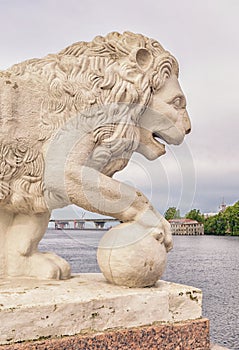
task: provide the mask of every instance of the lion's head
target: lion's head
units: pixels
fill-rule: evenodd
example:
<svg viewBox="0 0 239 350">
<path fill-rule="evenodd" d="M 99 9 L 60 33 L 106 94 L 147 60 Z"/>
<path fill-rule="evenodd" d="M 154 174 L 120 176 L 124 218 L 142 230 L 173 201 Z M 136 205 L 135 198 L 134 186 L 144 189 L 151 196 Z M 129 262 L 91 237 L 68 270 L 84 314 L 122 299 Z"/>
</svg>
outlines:
<svg viewBox="0 0 239 350">
<path fill-rule="evenodd" d="M 191 129 L 190 121 L 186 109 L 186 100 L 178 82 L 177 76 L 175 74 L 171 74 L 167 79 L 161 89 L 153 95 L 147 109 L 141 117 L 139 121 L 140 131 L 140 143 L 137 151 L 141 153 L 151 160 L 158 158 L 161 155 L 165 153 L 165 147 L 164 143 L 178 145 L 183 141 L 185 135 L 189 133 Z"/>
<path fill-rule="evenodd" d="M 61 57 L 73 57 L 85 62 L 85 70 L 81 71 L 80 80 L 86 82 L 90 88 L 77 89 L 83 99 L 78 107 L 87 111 L 93 106 L 97 106 L 98 117 L 96 121 L 95 135 L 98 143 L 102 139 L 105 144 L 109 143 L 112 148 L 113 139 L 119 145 L 122 138 L 130 140 L 131 148 L 143 154 L 149 159 L 154 159 L 165 153 L 165 148 L 161 141 L 171 144 L 178 144 L 182 142 L 185 135 L 190 132 L 190 121 L 186 109 L 186 101 L 178 82 L 178 64 L 176 60 L 169 52 L 165 51 L 157 41 L 145 37 L 141 35 L 128 32 L 121 34 L 114 32 L 104 37 L 97 37 L 90 43 L 76 43 L 60 52 Z M 100 113 L 101 106 L 105 111 Z M 118 126 L 112 129 L 112 124 Z M 101 114 L 101 123 L 98 122 Z M 83 98 L 84 93 L 89 94 Z"/>
</svg>

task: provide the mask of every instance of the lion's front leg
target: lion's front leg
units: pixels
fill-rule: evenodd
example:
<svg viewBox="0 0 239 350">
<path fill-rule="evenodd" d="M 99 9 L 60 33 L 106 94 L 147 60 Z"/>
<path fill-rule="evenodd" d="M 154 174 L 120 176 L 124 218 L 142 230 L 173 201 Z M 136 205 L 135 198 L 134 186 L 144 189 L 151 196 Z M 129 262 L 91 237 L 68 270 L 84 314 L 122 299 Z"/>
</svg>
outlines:
<svg viewBox="0 0 239 350">
<path fill-rule="evenodd" d="M 139 226 L 144 235 L 151 234 L 159 241 L 164 244 L 168 252 L 172 247 L 172 239 L 170 225 L 158 211 L 154 209 L 150 202 L 142 193 L 127 185 L 102 174 L 94 169 L 87 167 L 77 168 L 73 166 L 65 170 L 65 184 L 68 195 L 71 202 L 87 210 L 114 217 L 130 225 L 132 230 Z"/>
</svg>

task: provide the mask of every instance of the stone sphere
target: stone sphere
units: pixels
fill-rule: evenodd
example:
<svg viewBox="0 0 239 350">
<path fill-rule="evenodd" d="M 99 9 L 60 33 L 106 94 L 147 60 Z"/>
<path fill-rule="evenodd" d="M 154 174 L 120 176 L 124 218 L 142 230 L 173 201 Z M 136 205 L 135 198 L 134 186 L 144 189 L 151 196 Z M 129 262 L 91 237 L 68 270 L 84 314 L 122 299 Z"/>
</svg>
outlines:
<svg viewBox="0 0 239 350">
<path fill-rule="evenodd" d="M 118 230 L 117 227 L 110 230 L 103 236 L 99 244 L 97 256 L 99 266 L 106 280 L 114 284 L 129 287 L 142 287 L 153 286 L 161 277 L 166 267 L 167 255 L 165 247 L 163 243 L 161 243 L 153 233 L 143 234 L 136 229 L 132 231 L 124 230 L 123 223 Z"/>
</svg>

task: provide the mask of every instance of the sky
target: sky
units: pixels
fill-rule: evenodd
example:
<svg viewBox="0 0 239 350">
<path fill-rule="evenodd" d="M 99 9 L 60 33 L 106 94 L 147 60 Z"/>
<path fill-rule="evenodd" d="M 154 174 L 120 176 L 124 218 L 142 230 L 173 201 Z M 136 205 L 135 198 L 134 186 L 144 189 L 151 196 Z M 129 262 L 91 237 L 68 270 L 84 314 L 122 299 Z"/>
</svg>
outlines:
<svg viewBox="0 0 239 350">
<path fill-rule="evenodd" d="M 122 32 L 126 30 L 144 34 L 157 40 L 178 59 L 180 67 L 179 81 L 187 99 L 188 110 L 192 124 L 192 132 L 185 138 L 185 142 L 179 146 L 168 146 L 166 155 L 152 162 L 145 159 L 140 155 L 135 155 L 128 166 L 116 178 L 138 188 L 149 197 L 155 207 L 164 213 L 169 206 L 178 207 L 182 215 L 195 207 L 203 212 L 216 212 L 224 197 L 225 204 L 232 204 L 239 199 L 239 161 L 238 157 L 239 129 L 239 70 L 238 66 L 239 58 L 239 0 L 146 0 L 97 1 L 93 0 L 0 0 L 0 31 L 1 45 L 0 70 L 6 69 L 13 64 L 31 58 L 44 56 L 50 53 L 54 53 L 77 41 L 91 41 L 96 35 L 104 35 L 112 31 Z M 56 216 L 70 216 L 81 215 L 83 211 L 74 206 L 54 212 Z"/>
</svg>

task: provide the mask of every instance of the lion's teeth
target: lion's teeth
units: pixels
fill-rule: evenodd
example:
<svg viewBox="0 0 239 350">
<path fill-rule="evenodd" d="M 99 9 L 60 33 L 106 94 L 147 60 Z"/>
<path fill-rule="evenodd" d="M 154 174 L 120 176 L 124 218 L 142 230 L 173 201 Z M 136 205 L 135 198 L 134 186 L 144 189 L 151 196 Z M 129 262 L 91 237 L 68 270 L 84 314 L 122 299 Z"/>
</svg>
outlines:
<svg viewBox="0 0 239 350">
<path fill-rule="evenodd" d="M 164 142 L 164 141 L 158 134 L 154 133 L 152 135 L 155 141 L 159 142 L 160 143 Z"/>
</svg>

